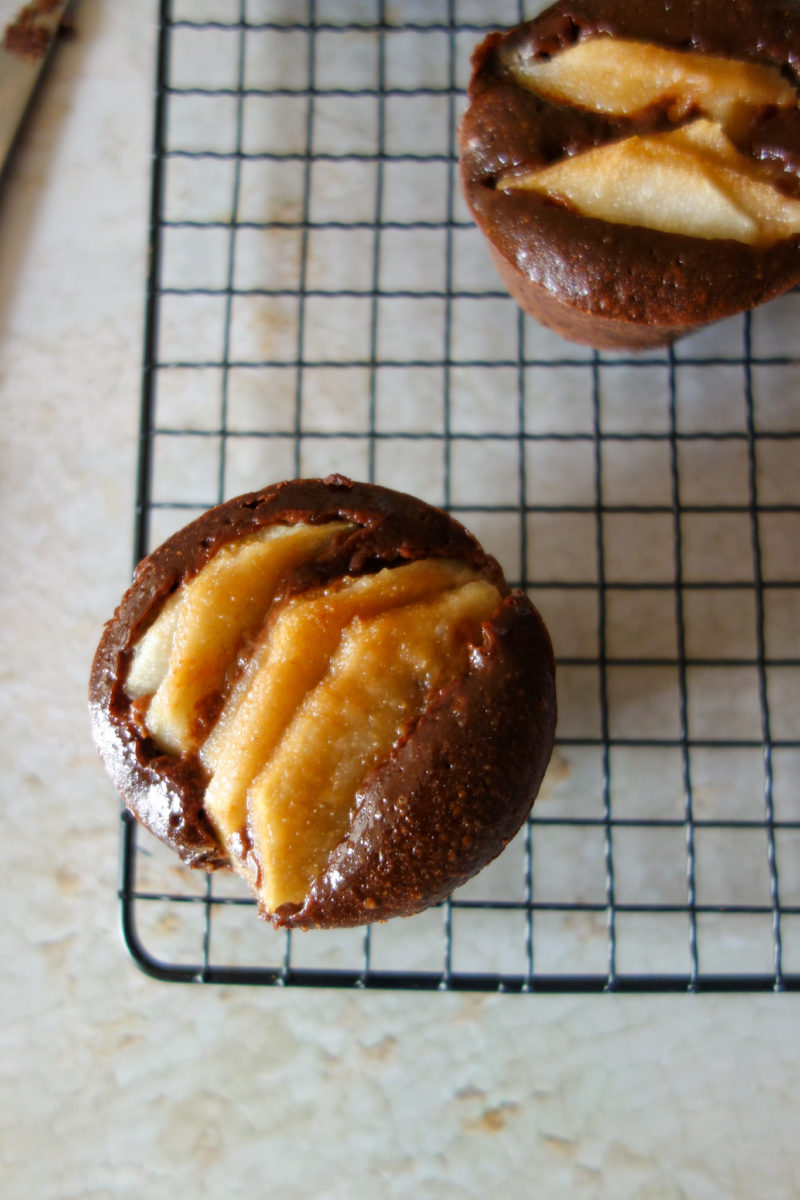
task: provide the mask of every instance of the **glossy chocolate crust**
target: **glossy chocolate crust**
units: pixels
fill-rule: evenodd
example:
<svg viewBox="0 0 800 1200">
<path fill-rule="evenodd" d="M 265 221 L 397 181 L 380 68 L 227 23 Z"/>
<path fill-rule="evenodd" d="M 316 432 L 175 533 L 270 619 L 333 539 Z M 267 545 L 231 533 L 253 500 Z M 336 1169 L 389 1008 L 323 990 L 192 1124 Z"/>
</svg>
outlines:
<svg viewBox="0 0 800 1200">
<path fill-rule="evenodd" d="M 800 3 L 790 0 L 562 0 L 539 17 L 505 34 L 492 34 L 475 50 L 468 108 L 460 129 L 461 177 L 465 197 L 479 227 L 487 237 L 494 262 L 510 293 L 525 310 L 567 337 L 601 347 L 640 349 L 665 344 L 694 328 L 767 301 L 800 282 L 800 236 L 784 239 L 770 247 L 749 246 L 729 239 L 709 240 L 612 223 L 588 217 L 529 192 L 496 189 L 496 177 L 516 167 L 529 170 L 636 132 L 651 132 L 670 127 L 665 111 L 655 108 L 630 119 L 612 118 L 551 104 L 515 83 L 504 64 L 507 55 L 546 56 L 597 33 L 640 40 L 677 50 L 693 50 L 777 67 L 800 90 Z M 765 113 L 739 143 L 739 149 L 770 166 L 776 186 L 794 196 L 800 195 L 800 111 L 784 114 Z"/>
<path fill-rule="evenodd" d="M 283 590 L 287 596 L 345 575 L 362 575 L 418 558 L 443 557 L 467 562 L 498 587 L 505 601 L 484 629 L 484 646 L 474 649 L 469 672 L 440 695 L 385 762 L 364 782 L 353 829 L 333 854 L 324 875 L 314 882 L 303 907 L 287 906 L 269 916 L 275 924 L 302 926 L 352 925 L 415 911 L 434 903 L 496 855 L 521 825 L 534 799 L 552 750 L 556 718 L 553 652 L 541 618 L 522 592 L 509 592 L 498 565 L 460 524 L 442 511 L 406 494 L 333 476 L 325 480 L 293 480 L 226 502 L 182 529 L 138 565 L 132 585 L 103 634 L 92 667 L 89 696 L 93 733 L 105 764 L 128 808 L 191 866 L 209 869 L 230 865 L 202 806 L 208 778 L 197 758 L 164 754 L 146 734 L 124 689 L 134 647 L 174 590 L 194 576 L 221 546 L 271 524 L 348 522 L 357 528 L 340 536 L 316 562 L 287 576 Z"/>
</svg>

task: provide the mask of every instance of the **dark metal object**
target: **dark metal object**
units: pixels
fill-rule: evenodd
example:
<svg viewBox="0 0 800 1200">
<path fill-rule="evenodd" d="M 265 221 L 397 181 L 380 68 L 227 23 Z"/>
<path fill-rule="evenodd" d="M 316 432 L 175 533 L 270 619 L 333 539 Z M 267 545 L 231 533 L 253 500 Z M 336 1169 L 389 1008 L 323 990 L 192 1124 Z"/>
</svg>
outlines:
<svg viewBox="0 0 800 1200">
<path fill-rule="evenodd" d="M 0 31 L 0 141 L 0 171 L 2 171 L 44 69 L 48 62 L 58 37 L 58 32 L 67 7 L 68 0 L 58 0 L 52 8 L 19 25 L 14 21 L 6 28 L 5 35 Z M 26 15 L 22 7 L 17 22 Z"/>
<path fill-rule="evenodd" d="M 541 801 L 505 870 L 426 917 L 352 933 L 351 939 L 280 934 L 258 925 L 251 905 L 216 876 L 206 880 L 158 863 L 158 847 L 123 813 L 120 893 L 126 942 L 140 967 L 157 978 L 181 982 L 506 991 L 755 991 L 800 989 L 800 735 L 790 696 L 800 696 L 800 649 L 774 630 L 800 626 L 799 495 L 775 497 L 768 468 L 775 452 L 799 463 L 800 413 L 773 419 L 762 395 L 797 385 L 800 360 L 795 336 L 758 337 L 760 316 L 741 317 L 732 335 L 704 353 L 691 340 L 664 354 L 630 358 L 539 346 L 537 332 L 500 290 L 464 287 L 463 254 L 474 232 L 459 206 L 455 137 L 469 49 L 489 27 L 460 24 L 458 0 L 394 6 L 391 25 L 379 0 L 370 23 L 306 3 L 271 1 L 219 5 L 220 20 L 192 20 L 192 5 L 161 0 L 135 558 L 206 506 L 274 479 L 311 473 L 323 446 L 331 468 L 403 486 L 386 472 L 400 456 L 436 458 L 441 501 L 495 548 L 483 525 L 498 530 L 530 593 L 549 619 L 558 606 L 579 606 L 578 637 L 559 660 L 565 693 L 583 686 L 595 697 L 582 724 L 563 698 L 559 752 L 588 769 L 565 803 Z M 443 266 L 431 285 L 390 287 L 385 274 L 390 240 L 404 236 L 440 238 Z M 752 615 L 746 644 L 703 652 L 693 635 L 697 606 L 733 597 Z M 353 237 L 372 255 L 364 284 L 333 289 L 314 278 L 314 249 L 319 236 L 348 248 Z M 625 574 L 619 567 L 618 519 L 649 523 L 654 541 L 671 539 L 670 571 Z M 343 372 L 363 389 L 363 420 L 328 426 L 308 414 L 310 388 Z M 392 371 L 438 387 L 442 413 L 423 429 L 404 425 L 402 410 L 388 408 L 381 389 Z M 352 212 L 318 217 L 314 202 L 319 168 L 358 168 L 371 182 Z M 753 720 L 746 728 L 712 728 L 703 717 L 706 678 L 749 689 Z M 610 420 L 607 402 L 623 375 L 663 391 L 662 420 Z M 291 173 L 296 185 L 288 212 L 257 219 L 245 204 L 251 170 Z M 701 448 L 710 456 L 734 449 L 743 467 L 738 493 L 704 500 L 693 491 Z M 747 561 L 730 556 L 703 575 L 689 556 L 698 521 L 743 535 Z M 252 279 L 245 268 L 254 236 L 290 240 L 297 257 L 293 280 Z M 620 652 L 618 607 L 640 605 L 666 613 L 675 634 L 666 652 L 651 612 L 652 645 Z M 582 455 L 585 475 L 561 501 L 537 495 L 538 453 Z M 665 466 L 665 494 L 656 501 L 623 496 L 621 462 L 651 449 Z M 738 388 L 741 404 L 697 427 L 681 421 L 683 386 L 688 377 L 711 393 Z M 620 722 L 620 689 L 648 701 L 655 677 L 670 680 L 665 722 L 629 732 Z M 548 389 L 572 382 L 586 401 L 584 426 L 549 425 L 539 409 L 541 372 Z M 544 525 L 555 520 L 585 540 L 592 560 L 565 571 L 549 567 Z M 357 146 L 326 144 L 322 126 L 333 106 L 354 106 L 370 128 Z M 373 58 L 374 78 L 368 87 L 331 78 L 330 61 L 356 44 Z M 174 238 L 197 237 L 198 283 L 174 284 L 167 270 Z M 440 321 L 439 351 L 384 339 L 388 324 Z M 297 129 L 276 146 L 259 142 L 259 105 L 283 105 Z M 403 216 L 386 204 L 405 171 L 438 199 Z M 185 40 L 209 63 L 230 63 L 211 83 L 175 78 Z M 242 331 L 253 318 L 262 332 L 280 317 L 290 329 L 273 353 L 253 354 Z M 402 38 L 416 39 L 404 62 L 435 45 L 430 81 L 404 78 L 396 52 Z M 663 761 L 675 774 L 679 803 L 664 809 L 645 800 Z M 346 309 L 345 350 L 317 351 L 314 331 Z M 514 466 L 494 485 L 475 472 L 473 495 L 464 496 L 465 464 L 493 460 Z M 479 422 L 469 425 L 458 406 L 465 381 L 487 396 Z M 175 464 L 206 462 L 205 489 L 182 493 Z M 741 765 L 755 776 L 748 807 L 725 806 Z M 176 174 L 189 166 L 199 210 L 182 214 Z M 258 421 L 245 422 L 241 397 L 252 380 L 263 381 Z M 486 18 L 512 23 L 541 8 L 500 2 Z M 268 38 L 280 61 L 266 85 L 256 66 Z M 634 776 L 628 756 L 642 761 L 640 807 L 621 791 Z M 190 413 L 165 398 L 181 391 L 212 399 Z M 419 120 L 427 102 L 442 120 L 439 145 Z M 480 337 L 498 310 L 504 314 L 500 348 Z M 420 151 L 397 140 L 403 127 L 420 130 Z M 225 198 L 218 211 L 202 211 L 204 189 Z M 511 402 L 493 424 L 492 405 L 511 388 Z M 217 266 L 202 276 L 205 245 L 215 248 Z M 240 462 L 249 453 L 257 461 L 250 480 Z M 475 350 L 464 335 L 465 312 L 471 318 Z M 361 473 L 340 461 L 361 457 Z M 570 891 L 557 889 L 562 866 Z"/>
</svg>

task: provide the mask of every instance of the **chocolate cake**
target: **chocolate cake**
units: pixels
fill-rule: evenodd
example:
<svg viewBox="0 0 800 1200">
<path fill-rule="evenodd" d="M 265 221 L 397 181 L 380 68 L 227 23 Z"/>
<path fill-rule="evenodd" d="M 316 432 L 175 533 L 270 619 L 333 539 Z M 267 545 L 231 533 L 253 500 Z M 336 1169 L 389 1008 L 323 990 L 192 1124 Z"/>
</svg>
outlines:
<svg viewBox="0 0 800 1200">
<path fill-rule="evenodd" d="M 561 0 L 537 18 L 506 33 L 491 33 L 474 52 L 468 107 L 459 132 L 463 192 L 507 289 L 524 310 L 566 337 L 602 348 L 640 349 L 668 344 L 680 335 L 769 300 L 800 282 L 800 4 L 795 0 Z"/>
<path fill-rule="evenodd" d="M 523 592 L 509 588 L 496 561 L 451 517 L 411 496 L 334 476 L 324 480 L 294 480 L 231 500 L 201 516 L 144 559 L 100 642 L 90 676 L 90 712 L 99 751 L 129 810 L 194 868 L 232 867 L 251 884 L 263 916 L 280 926 L 348 926 L 415 912 L 441 900 L 499 853 L 527 817 L 552 752 L 556 715 L 553 653 L 543 621 Z"/>
</svg>

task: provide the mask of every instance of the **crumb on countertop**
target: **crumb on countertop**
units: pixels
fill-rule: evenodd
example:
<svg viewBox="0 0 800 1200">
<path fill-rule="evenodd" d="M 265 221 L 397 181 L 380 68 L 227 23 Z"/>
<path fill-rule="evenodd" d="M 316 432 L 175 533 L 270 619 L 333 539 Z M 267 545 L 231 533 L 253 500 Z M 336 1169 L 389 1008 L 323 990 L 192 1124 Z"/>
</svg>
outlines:
<svg viewBox="0 0 800 1200">
<path fill-rule="evenodd" d="M 39 60 L 47 53 L 56 31 L 48 17 L 60 7 L 60 0 L 34 0 L 21 8 L 15 19 L 5 28 L 1 48 L 22 59 L 33 62 Z"/>
</svg>

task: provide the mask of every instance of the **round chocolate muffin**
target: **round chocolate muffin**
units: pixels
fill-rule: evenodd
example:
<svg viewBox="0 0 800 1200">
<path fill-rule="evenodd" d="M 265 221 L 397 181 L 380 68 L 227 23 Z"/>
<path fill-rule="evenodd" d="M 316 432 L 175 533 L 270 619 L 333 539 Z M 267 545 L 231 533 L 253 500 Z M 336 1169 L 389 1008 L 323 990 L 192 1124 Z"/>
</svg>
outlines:
<svg viewBox="0 0 800 1200">
<path fill-rule="evenodd" d="M 449 515 L 411 496 L 334 476 L 324 480 L 294 480 L 228 501 L 192 522 L 139 564 L 131 586 L 104 632 L 90 674 L 90 712 L 99 751 L 128 808 L 192 867 L 231 867 L 248 880 L 263 916 L 280 926 L 347 926 L 414 913 L 444 898 L 499 853 L 527 817 L 552 752 L 556 716 L 554 655 L 542 619 L 522 591 L 510 590 L 496 561 Z"/>
<path fill-rule="evenodd" d="M 510 293 L 525 311 L 566 337 L 602 348 L 641 349 L 665 344 L 700 326 L 765 302 L 800 282 L 800 4 L 793 0 L 562 0 L 537 18 L 506 33 L 492 33 L 474 52 L 468 107 L 460 129 L 461 175 L 465 198 L 488 243 L 493 261 Z"/>
</svg>

